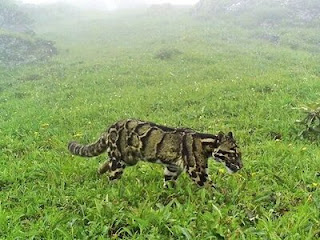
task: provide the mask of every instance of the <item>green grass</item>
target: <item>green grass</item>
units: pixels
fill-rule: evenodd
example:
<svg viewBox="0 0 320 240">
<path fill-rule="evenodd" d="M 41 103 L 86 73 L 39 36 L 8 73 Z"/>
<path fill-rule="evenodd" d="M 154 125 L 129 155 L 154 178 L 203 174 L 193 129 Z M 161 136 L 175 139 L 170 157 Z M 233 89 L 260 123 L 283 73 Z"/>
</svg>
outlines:
<svg viewBox="0 0 320 240">
<path fill-rule="evenodd" d="M 101 15 L 89 15 L 53 23 L 36 23 L 35 29 L 39 37 L 55 41 L 60 53 L 48 63 L 26 66 L 13 69 L 0 68 L 0 239 L 115 239 L 119 237 L 126 239 L 316 239 L 320 234 L 320 148 L 318 143 L 297 137 L 302 128 L 294 122 L 302 118 L 301 113 L 293 108 L 318 101 L 320 97 L 320 79 L 319 56 L 309 49 L 317 49 L 315 29 L 299 29 L 305 33 L 300 39 L 294 28 L 278 29 L 281 35 L 279 44 L 273 44 L 258 37 L 262 30 L 242 28 L 226 22 L 205 22 L 193 19 L 184 9 L 179 13 L 153 16 L 150 11 Z M 142 163 L 126 170 L 122 179 L 115 184 L 109 183 L 106 176 L 96 177 L 96 168 L 105 160 L 103 156 L 91 159 L 70 156 L 66 148 L 68 141 L 75 140 L 85 144 L 93 141 L 113 122 L 126 117 L 138 118 L 172 126 L 190 127 L 204 132 L 233 131 L 243 152 L 244 169 L 233 175 L 227 174 L 220 165 L 211 160 L 210 171 L 219 191 L 197 188 L 185 174 L 180 177 L 176 189 L 162 189 L 162 166 L 154 164 Z M 164 50 L 177 53 L 163 59 L 156 56 Z M 280 142 L 273 140 L 272 131 L 282 135 Z M 295 40 L 295 48 L 288 43 Z"/>
</svg>

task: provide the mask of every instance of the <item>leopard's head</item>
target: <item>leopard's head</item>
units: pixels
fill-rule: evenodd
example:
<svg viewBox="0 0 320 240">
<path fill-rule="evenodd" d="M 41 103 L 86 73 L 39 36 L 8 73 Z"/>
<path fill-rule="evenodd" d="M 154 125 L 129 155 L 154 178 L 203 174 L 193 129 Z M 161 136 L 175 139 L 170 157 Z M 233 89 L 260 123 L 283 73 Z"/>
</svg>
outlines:
<svg viewBox="0 0 320 240">
<path fill-rule="evenodd" d="M 233 136 L 232 132 L 229 132 L 226 136 L 224 133 L 220 132 L 218 135 L 219 143 L 218 147 L 213 150 L 212 155 L 215 160 L 224 164 L 229 172 L 232 173 L 236 172 L 242 168 L 243 164 L 241 158 L 241 153 L 239 149 Z"/>
</svg>

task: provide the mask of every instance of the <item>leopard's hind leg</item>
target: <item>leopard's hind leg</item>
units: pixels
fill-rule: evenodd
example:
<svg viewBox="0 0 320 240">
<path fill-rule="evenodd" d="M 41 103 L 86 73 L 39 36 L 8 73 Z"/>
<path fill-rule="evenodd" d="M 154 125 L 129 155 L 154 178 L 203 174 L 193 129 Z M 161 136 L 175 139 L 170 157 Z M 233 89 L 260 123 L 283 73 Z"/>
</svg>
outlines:
<svg viewBox="0 0 320 240">
<path fill-rule="evenodd" d="M 108 171 L 109 173 L 109 179 L 112 180 L 120 179 L 126 166 L 125 162 L 116 158 L 111 158 L 111 160 L 106 161 L 98 170 L 98 174 L 102 174 Z"/>
<path fill-rule="evenodd" d="M 174 187 L 175 187 L 175 185 L 176 181 L 180 174 L 181 174 L 182 170 L 181 168 L 175 165 L 166 165 L 164 169 L 164 187 L 168 188 L 169 186 L 170 185 Z"/>
<path fill-rule="evenodd" d="M 104 174 L 105 172 L 109 171 L 110 167 L 110 161 L 108 160 L 105 162 L 98 168 L 97 173 L 100 175 Z"/>
</svg>

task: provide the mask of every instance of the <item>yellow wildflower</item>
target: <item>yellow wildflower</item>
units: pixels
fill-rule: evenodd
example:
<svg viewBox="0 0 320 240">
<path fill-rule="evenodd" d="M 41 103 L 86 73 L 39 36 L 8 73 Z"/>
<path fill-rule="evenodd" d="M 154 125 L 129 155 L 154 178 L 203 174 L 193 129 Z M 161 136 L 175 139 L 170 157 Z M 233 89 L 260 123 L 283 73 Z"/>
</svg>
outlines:
<svg viewBox="0 0 320 240">
<path fill-rule="evenodd" d="M 84 135 L 81 133 L 77 133 L 72 136 L 76 137 L 82 137 Z"/>
</svg>

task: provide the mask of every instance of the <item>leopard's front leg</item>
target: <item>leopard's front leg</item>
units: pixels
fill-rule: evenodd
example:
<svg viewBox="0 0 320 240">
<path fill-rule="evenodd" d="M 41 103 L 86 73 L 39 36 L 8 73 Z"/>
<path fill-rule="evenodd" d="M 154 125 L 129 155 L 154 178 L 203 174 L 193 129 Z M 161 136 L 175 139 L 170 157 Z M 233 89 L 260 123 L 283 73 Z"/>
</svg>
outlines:
<svg viewBox="0 0 320 240">
<path fill-rule="evenodd" d="M 207 186 L 209 186 L 215 189 L 216 189 L 216 187 L 212 180 L 210 178 L 208 174 L 208 169 L 206 168 L 196 167 L 198 168 L 190 168 L 187 172 L 190 177 L 198 186 L 202 187 L 206 185 Z"/>
</svg>

